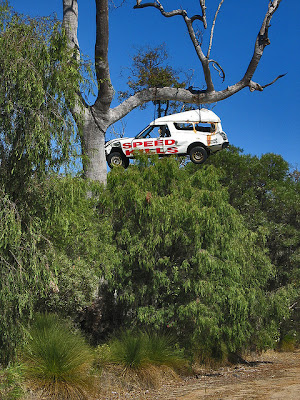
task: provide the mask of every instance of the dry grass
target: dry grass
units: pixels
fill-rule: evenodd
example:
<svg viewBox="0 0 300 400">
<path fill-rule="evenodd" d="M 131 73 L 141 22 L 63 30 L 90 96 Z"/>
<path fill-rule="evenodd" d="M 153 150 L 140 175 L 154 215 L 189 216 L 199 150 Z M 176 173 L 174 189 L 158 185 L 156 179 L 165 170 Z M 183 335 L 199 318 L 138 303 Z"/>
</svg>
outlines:
<svg viewBox="0 0 300 400">
<path fill-rule="evenodd" d="M 143 399 L 145 394 L 150 390 L 159 389 L 166 381 L 177 383 L 182 379 L 174 372 L 174 370 L 166 366 L 157 366 L 149 365 L 139 369 L 140 370 L 125 369 L 120 366 L 107 366 L 103 368 L 99 385 L 99 399 L 120 399 L 131 398 L 136 400 L 139 399 Z"/>
</svg>

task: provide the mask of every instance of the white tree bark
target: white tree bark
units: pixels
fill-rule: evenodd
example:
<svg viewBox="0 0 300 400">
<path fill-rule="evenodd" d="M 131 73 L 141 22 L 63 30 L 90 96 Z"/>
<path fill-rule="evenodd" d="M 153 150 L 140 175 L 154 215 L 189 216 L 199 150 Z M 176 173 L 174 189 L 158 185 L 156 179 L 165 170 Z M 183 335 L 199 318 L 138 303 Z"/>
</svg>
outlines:
<svg viewBox="0 0 300 400">
<path fill-rule="evenodd" d="M 186 25 L 189 35 L 201 65 L 206 83 L 206 90 L 200 91 L 178 88 L 151 88 L 135 94 L 116 107 L 111 109 L 111 104 L 114 92 L 110 77 L 108 58 L 109 21 L 108 0 L 96 0 L 96 33 L 95 56 L 95 66 L 98 85 L 98 95 L 94 104 L 90 107 L 79 97 L 78 101 L 83 105 L 73 110 L 74 114 L 81 112 L 83 116 L 83 138 L 82 147 L 85 158 L 84 169 L 86 177 L 106 184 L 107 169 L 104 148 L 105 134 L 108 127 L 128 114 L 134 109 L 149 101 L 162 100 L 175 100 L 193 104 L 214 103 L 228 98 L 246 87 L 253 91 L 257 90 L 261 91 L 281 77 L 281 75 L 268 84 L 262 85 L 251 81 L 266 46 L 270 43 L 268 33 L 271 19 L 282 0 L 274 0 L 268 1 L 268 8 L 261 27 L 256 39 L 253 55 L 244 76 L 236 83 L 221 91 L 215 91 L 210 70 L 211 66 L 218 69 L 224 78 L 225 74 L 218 62 L 209 58 L 212 44 L 213 33 L 217 15 L 224 0 L 220 1 L 211 30 L 209 46 L 206 57 L 203 51 L 193 27 L 193 21 L 201 20 L 205 29 L 207 25 L 205 0 L 199 0 L 201 15 L 188 16 L 187 12 L 183 9 L 166 12 L 160 0 L 144 3 L 140 0 L 136 2 L 134 8 L 139 9 L 154 7 L 165 17 L 182 16 Z M 77 0 L 63 0 L 63 22 L 68 36 L 69 44 L 75 49 L 79 48 L 77 37 L 78 17 L 78 7 Z"/>
</svg>

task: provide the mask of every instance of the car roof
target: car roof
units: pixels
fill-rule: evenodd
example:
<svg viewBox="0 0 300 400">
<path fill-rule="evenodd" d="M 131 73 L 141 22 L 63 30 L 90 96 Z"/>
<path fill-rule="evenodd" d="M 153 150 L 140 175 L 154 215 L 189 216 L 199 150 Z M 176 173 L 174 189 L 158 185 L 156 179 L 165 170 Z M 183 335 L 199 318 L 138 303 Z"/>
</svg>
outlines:
<svg viewBox="0 0 300 400">
<path fill-rule="evenodd" d="M 192 122 L 196 123 L 198 122 L 215 123 L 220 122 L 220 118 L 216 114 L 210 110 L 204 109 L 197 110 L 192 110 L 170 115 L 155 119 L 150 125 L 158 125 L 163 124 L 167 122 L 184 123 Z"/>
</svg>

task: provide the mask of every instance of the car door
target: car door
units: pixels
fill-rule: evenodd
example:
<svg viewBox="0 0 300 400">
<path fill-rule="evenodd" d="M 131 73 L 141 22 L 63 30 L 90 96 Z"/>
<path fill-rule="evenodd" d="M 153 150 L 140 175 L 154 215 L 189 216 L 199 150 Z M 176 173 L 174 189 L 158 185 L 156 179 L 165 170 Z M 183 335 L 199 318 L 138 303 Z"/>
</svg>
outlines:
<svg viewBox="0 0 300 400">
<path fill-rule="evenodd" d="M 160 135 L 161 133 L 161 126 L 149 126 L 133 139 L 131 145 L 133 151 L 142 151 L 146 153 L 160 154 L 164 154 L 164 142 Z"/>
</svg>

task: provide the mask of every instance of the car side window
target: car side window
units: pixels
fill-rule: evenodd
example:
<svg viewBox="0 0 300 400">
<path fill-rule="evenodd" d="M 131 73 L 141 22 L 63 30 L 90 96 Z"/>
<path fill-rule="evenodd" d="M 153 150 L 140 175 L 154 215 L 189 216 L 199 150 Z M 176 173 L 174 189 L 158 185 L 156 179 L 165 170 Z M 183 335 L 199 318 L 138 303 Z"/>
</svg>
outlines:
<svg viewBox="0 0 300 400">
<path fill-rule="evenodd" d="M 194 128 L 193 129 L 193 124 L 189 123 L 174 123 L 175 128 L 178 130 L 193 130 Z"/>
<path fill-rule="evenodd" d="M 163 125 L 165 126 L 161 126 L 159 129 L 160 135 L 160 137 L 170 137 L 171 135 L 169 129 L 167 125 Z"/>
</svg>

